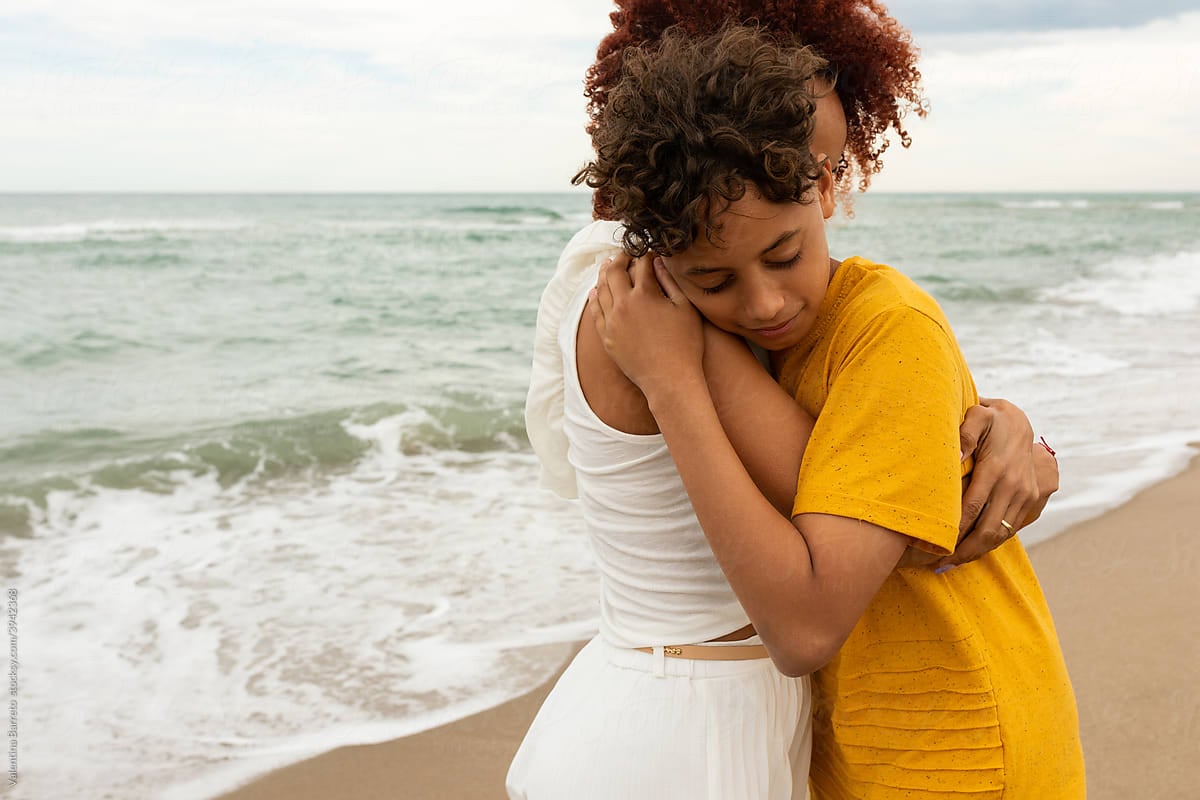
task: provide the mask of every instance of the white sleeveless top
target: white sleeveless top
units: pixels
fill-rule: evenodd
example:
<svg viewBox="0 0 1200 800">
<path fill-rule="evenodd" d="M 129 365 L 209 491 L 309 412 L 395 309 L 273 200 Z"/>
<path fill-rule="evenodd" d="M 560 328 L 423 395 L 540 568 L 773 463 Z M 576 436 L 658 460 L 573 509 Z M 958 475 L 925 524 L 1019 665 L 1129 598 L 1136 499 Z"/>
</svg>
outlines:
<svg viewBox="0 0 1200 800">
<path fill-rule="evenodd" d="M 601 575 L 601 636 L 612 645 L 627 647 L 700 643 L 743 628 L 749 621 L 717 563 L 700 526 L 662 435 L 636 435 L 618 431 L 601 421 L 586 402 L 576 370 L 576 337 L 588 291 L 595 283 L 597 270 L 593 267 L 582 272 L 574 294 L 561 317 L 558 330 L 562 375 L 562 429 L 567 441 L 567 460 L 573 469 L 579 501 Z"/>
</svg>

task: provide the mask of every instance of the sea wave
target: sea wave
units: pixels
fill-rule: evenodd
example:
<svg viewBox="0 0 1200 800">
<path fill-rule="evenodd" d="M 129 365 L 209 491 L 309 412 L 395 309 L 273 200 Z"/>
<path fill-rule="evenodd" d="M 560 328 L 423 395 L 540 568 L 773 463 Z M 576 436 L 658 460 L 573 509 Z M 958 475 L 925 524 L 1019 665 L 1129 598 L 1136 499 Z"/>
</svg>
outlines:
<svg viewBox="0 0 1200 800">
<path fill-rule="evenodd" d="M 1052 381 L 1060 385 L 1085 383 L 1098 386 L 1113 380 L 1131 365 L 1128 361 L 1088 347 L 1084 343 L 1068 341 L 1046 328 L 1024 329 L 1025 334 L 1019 342 L 995 337 L 988 339 L 986 330 L 968 330 L 975 358 L 972 367 L 974 377 L 980 387 L 993 387 L 1005 394 L 1018 388 L 1032 392 L 1026 402 L 1033 405 L 1049 402 L 1049 394 L 1032 389 L 1041 382 Z"/>
<path fill-rule="evenodd" d="M 1038 300 L 1068 308 L 1085 309 L 1098 307 L 1129 316 L 1169 315 L 1190 313 L 1200 307 L 1200 252 L 1182 252 L 1174 254 L 1163 254 L 1142 258 L 1123 258 L 1100 264 L 1085 275 L 1058 286 L 1040 290 Z"/>
<path fill-rule="evenodd" d="M 0 470 L 0 535 L 31 536 L 52 492 L 88 492 L 100 489 L 164 493 L 202 476 L 211 477 L 218 486 L 252 485 L 266 491 L 276 481 L 315 480 L 356 467 L 367 454 L 397 470 L 414 455 L 446 452 L 469 454 L 526 452 L 528 447 L 521 407 L 490 404 L 486 397 L 463 394 L 423 406 L 383 404 L 351 409 L 337 409 L 281 419 L 252 420 L 225 427 L 154 437 L 111 429 L 46 430 L 0 447 L 0 465 L 20 465 Z"/>
<path fill-rule="evenodd" d="M 442 213 L 453 215 L 476 215 L 500 217 L 539 217 L 557 220 L 563 219 L 563 215 L 555 210 L 535 205 L 468 205 L 445 209 Z"/>
<path fill-rule="evenodd" d="M 1019 304 L 1028 303 L 1034 296 L 1034 290 L 1026 286 L 998 286 L 952 278 L 945 279 L 941 281 L 929 280 L 928 275 L 917 279 L 917 283 L 926 284 L 925 288 L 940 301 L 963 303 L 994 304 Z"/>
<path fill-rule="evenodd" d="M 117 336 L 92 329 L 85 329 L 54 343 L 42 337 L 30 336 L 4 348 L 4 354 L 22 369 L 37 370 L 72 362 L 91 363 L 136 351 L 167 352 L 170 348 L 150 339 L 135 339 Z"/>
<path fill-rule="evenodd" d="M 110 219 L 83 222 L 61 223 L 49 225 L 17 226 L 0 227 L 0 241 L 25 244 L 51 244 L 100 240 L 132 241 L 154 237 L 165 237 L 177 234 L 216 233 L 247 229 L 255 224 L 249 220 L 205 219 L 167 219 L 121 220 Z"/>
<path fill-rule="evenodd" d="M 1085 209 L 1090 207 L 1090 201 L 1085 199 L 1044 199 L 1016 200 L 1002 200 L 997 202 L 1000 207 L 1008 209 L 1025 209 L 1042 210 L 1065 209 Z"/>
<path fill-rule="evenodd" d="M 389 220 L 324 220 L 314 224 L 331 231 L 384 238 L 399 235 L 410 235 L 414 232 L 422 234 L 452 233 L 486 231 L 509 233 L 515 231 L 573 229 L 590 221 L 590 215 L 558 215 L 555 211 L 547 215 L 533 214 L 514 216 L 471 215 Z"/>
<path fill-rule="evenodd" d="M 404 469 L 395 469 L 395 437 L 378 421 L 352 438 L 375 441 L 351 471 L 276 485 L 264 490 L 245 484 L 223 488 L 212 474 L 183 478 L 168 492 L 107 489 L 52 492 L 35 541 L 9 542 L 14 571 L 39 577 L 22 585 L 23 620 L 59 653 L 90 649 L 95 659 L 51 658 L 28 700 L 31 708 L 71 708 L 71 714 L 53 714 L 44 724 L 72 755 L 65 765 L 45 747 L 30 751 L 23 783 L 33 797 L 84 797 L 90 774 L 82 765 L 104 759 L 107 785 L 120 796 L 162 796 L 163 783 L 201 776 L 211 768 L 268 756 L 285 761 L 300 757 L 295 730 L 313 731 L 327 745 L 370 740 L 372 731 L 387 731 L 385 738 L 438 724 L 524 692 L 548 676 L 569 650 L 564 643 L 594 630 L 594 576 L 573 511 L 537 488 L 532 453 L 467 454 L 445 451 L 402 458 Z M 69 719 L 109 720 L 114 741 L 98 744 Z M 210 714 L 217 701 L 241 709 L 235 718 Z M 168 721 L 160 718 L 162 698 L 171 698 L 175 712 Z M 145 778 L 145 763 L 173 766 Z"/>
</svg>

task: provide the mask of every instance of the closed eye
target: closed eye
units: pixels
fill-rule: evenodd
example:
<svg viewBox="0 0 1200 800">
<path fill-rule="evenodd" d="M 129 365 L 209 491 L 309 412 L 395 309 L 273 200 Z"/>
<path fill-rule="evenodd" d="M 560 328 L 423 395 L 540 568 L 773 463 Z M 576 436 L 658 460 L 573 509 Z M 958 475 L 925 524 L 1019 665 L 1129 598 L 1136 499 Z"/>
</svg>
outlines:
<svg viewBox="0 0 1200 800">
<path fill-rule="evenodd" d="M 803 253 L 799 251 L 796 255 L 785 261 L 764 261 L 765 268 L 776 270 L 782 270 L 792 268 L 801 260 Z M 715 286 L 711 287 L 700 287 L 703 293 L 709 295 L 717 294 L 730 286 L 733 281 L 733 275 L 728 275 L 722 282 Z"/>
<path fill-rule="evenodd" d="M 715 286 L 711 287 L 701 287 L 702 292 L 705 294 L 717 294 L 730 286 L 733 279 L 731 275 L 725 278 L 722 282 Z"/>
<path fill-rule="evenodd" d="M 771 269 L 786 269 L 795 266 L 800 260 L 803 253 L 798 253 L 787 261 L 778 262 L 770 261 L 764 261 L 765 266 Z"/>
</svg>

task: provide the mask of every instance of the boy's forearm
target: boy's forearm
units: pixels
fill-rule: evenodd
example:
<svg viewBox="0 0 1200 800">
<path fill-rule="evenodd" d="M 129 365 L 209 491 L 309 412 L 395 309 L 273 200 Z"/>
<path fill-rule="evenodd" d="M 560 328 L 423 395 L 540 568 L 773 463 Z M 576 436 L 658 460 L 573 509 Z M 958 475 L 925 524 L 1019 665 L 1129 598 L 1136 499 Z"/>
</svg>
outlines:
<svg viewBox="0 0 1200 800">
<path fill-rule="evenodd" d="M 815 421 L 775 381 L 753 355 L 743 341 L 709 326 L 705 333 L 704 371 L 712 401 L 724 430 L 738 457 L 761 492 L 782 515 L 790 517 L 804 450 Z"/>
<path fill-rule="evenodd" d="M 714 408 L 701 370 L 674 372 L 674 377 L 644 391 L 716 560 L 767 647 L 776 666 L 787 675 L 805 674 L 825 664 L 836 652 L 903 553 L 908 537 L 860 520 L 816 513 L 802 515 L 803 525 L 778 512 L 754 484 L 729 441 Z"/>
<path fill-rule="evenodd" d="M 804 595 L 803 588 L 814 577 L 808 545 L 787 516 L 781 515 L 757 488 L 725 434 L 702 376 L 692 378 L 646 394 L 652 411 L 666 441 L 715 556 L 747 613 L 768 644 L 788 634 L 771 630 L 774 621 L 783 618 L 800 619 L 800 608 L 786 610 Z"/>
</svg>

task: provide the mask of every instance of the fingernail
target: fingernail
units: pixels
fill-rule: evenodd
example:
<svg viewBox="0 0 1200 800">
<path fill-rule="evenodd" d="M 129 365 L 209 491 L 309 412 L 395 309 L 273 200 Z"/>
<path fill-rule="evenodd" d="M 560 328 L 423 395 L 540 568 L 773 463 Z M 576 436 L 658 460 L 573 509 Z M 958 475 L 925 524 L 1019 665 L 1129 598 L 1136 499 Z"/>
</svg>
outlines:
<svg viewBox="0 0 1200 800">
<path fill-rule="evenodd" d="M 966 460 L 968 454 L 964 451 L 960 451 L 960 463 Z"/>
<path fill-rule="evenodd" d="M 937 568 L 934 571 L 935 574 L 943 574 L 955 568 L 958 565 L 948 564 Z"/>
</svg>

